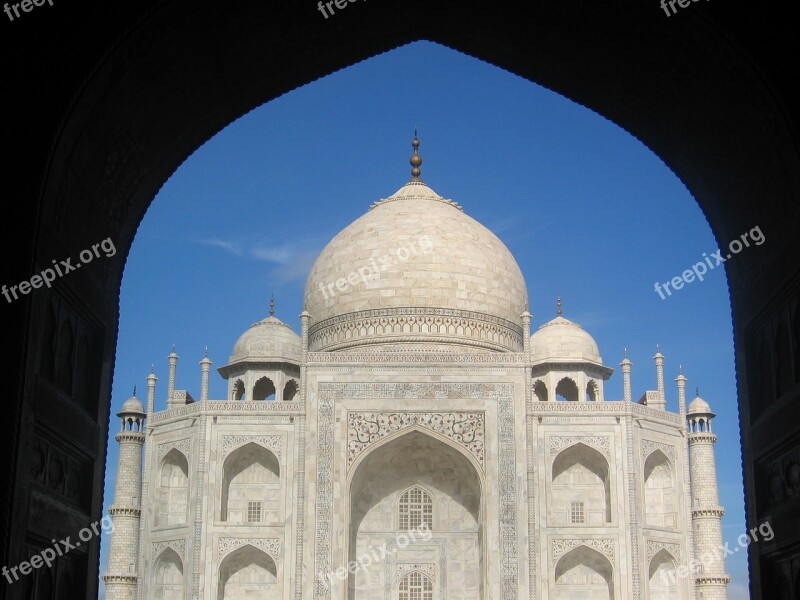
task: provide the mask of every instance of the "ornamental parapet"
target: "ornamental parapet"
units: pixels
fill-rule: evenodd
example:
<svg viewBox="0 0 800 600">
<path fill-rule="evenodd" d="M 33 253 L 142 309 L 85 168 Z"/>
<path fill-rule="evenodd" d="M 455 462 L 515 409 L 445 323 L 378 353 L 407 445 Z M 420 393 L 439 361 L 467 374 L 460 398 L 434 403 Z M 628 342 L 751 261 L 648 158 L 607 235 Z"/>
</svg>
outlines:
<svg viewBox="0 0 800 600">
<path fill-rule="evenodd" d="M 719 518 L 723 516 L 725 512 L 724 508 L 720 506 L 714 507 L 708 507 L 692 509 L 692 517 L 710 517 Z"/>
<path fill-rule="evenodd" d="M 170 409 L 154 414 L 150 420 L 151 425 L 158 423 L 163 423 L 185 418 L 205 415 L 210 416 L 228 415 L 232 413 L 243 414 L 267 414 L 301 415 L 305 414 L 305 404 L 297 401 L 222 401 L 208 400 L 193 403 L 188 405 Z"/>
<path fill-rule="evenodd" d="M 717 440 L 717 436 L 712 433 L 706 432 L 704 433 L 690 433 L 688 436 L 688 441 L 689 445 L 702 443 L 709 444 L 714 444 Z"/>
<path fill-rule="evenodd" d="M 145 438 L 144 433 L 140 432 L 130 431 L 126 431 L 115 434 L 115 440 L 120 443 L 127 442 L 144 443 Z"/>
<path fill-rule="evenodd" d="M 618 417 L 631 416 L 659 422 L 671 425 L 677 428 L 683 428 L 683 417 L 678 414 L 637 404 L 629 404 L 619 401 L 604 401 L 600 402 L 580 401 L 549 401 L 545 402 L 533 400 L 528 405 L 528 414 L 541 417 L 552 416 L 589 414 L 593 416 L 606 415 Z M 625 407 L 630 405 L 630 411 Z"/>
<path fill-rule="evenodd" d="M 126 516 L 139 517 L 141 513 L 141 508 L 125 507 L 113 506 L 109 508 L 108 513 L 112 516 Z"/>
<path fill-rule="evenodd" d="M 138 577 L 135 575 L 109 574 L 103 575 L 103 579 L 107 584 L 111 583 L 131 585 L 136 585 Z"/>
</svg>

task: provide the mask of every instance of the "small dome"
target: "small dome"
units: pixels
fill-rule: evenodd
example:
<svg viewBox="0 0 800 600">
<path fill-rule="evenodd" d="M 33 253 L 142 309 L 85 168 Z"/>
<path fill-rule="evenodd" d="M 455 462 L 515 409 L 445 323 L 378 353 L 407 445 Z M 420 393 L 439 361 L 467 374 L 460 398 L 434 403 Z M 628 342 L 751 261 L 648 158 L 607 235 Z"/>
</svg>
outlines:
<svg viewBox="0 0 800 600">
<path fill-rule="evenodd" d="M 603 364 L 597 344 L 591 335 L 579 325 L 559 315 L 554 319 L 542 325 L 531 337 L 531 343 L 532 361 L 537 362 L 554 359 L 563 361 L 574 360 L 587 361 L 598 364 Z"/>
<path fill-rule="evenodd" d="M 703 399 L 698 395 L 691 402 L 688 407 L 687 414 L 709 414 L 713 415 L 712 411 L 709 404 Z"/>
<path fill-rule="evenodd" d="M 118 415 L 119 416 L 125 414 L 139 414 L 144 415 L 145 413 L 143 405 L 135 395 L 133 395 L 124 402 Z"/>
<path fill-rule="evenodd" d="M 289 326 L 273 316 L 269 317 L 252 325 L 239 338 L 235 344 L 229 362 L 251 361 L 268 362 L 285 362 L 300 363 L 302 355 L 302 341 L 300 336 L 292 330 Z"/>
</svg>

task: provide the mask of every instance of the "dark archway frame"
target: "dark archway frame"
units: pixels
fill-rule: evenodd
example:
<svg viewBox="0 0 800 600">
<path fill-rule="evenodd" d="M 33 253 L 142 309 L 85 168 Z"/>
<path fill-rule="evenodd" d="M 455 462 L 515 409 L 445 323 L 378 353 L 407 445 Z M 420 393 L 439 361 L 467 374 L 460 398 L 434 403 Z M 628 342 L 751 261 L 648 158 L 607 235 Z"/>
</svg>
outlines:
<svg viewBox="0 0 800 600">
<path fill-rule="evenodd" d="M 6 343 L 16 354 L 8 364 L 9 399 L 2 445 L 13 459 L 4 465 L 3 564 L 17 564 L 54 538 L 61 538 L 100 517 L 110 390 L 117 330 L 119 287 L 125 259 L 142 215 L 164 181 L 194 149 L 236 117 L 306 82 L 413 40 L 428 39 L 480 58 L 545 86 L 604 115 L 640 139 L 666 162 L 697 199 L 720 245 L 759 225 L 769 242 L 725 265 L 731 293 L 749 527 L 771 520 L 776 542 L 750 546 L 754 598 L 794 580 L 791 563 L 800 535 L 800 485 L 796 477 L 800 428 L 796 414 L 799 373 L 775 386 L 775 365 L 799 364 L 775 353 L 800 353 L 798 302 L 800 283 L 794 246 L 800 203 L 800 155 L 796 138 L 797 99 L 790 73 L 771 63 L 794 35 L 774 8 L 716 8 L 701 2 L 667 18 L 653 2 L 563 4 L 559 3 L 388 0 L 355 3 L 326 21 L 312 2 L 119 1 L 112 10 L 98 3 L 42 9 L 7 27 L 20 52 L 8 79 L 14 93 L 2 127 L 15 154 L 3 165 L 10 188 L 19 192 L 19 216 L 4 224 L 3 249 L 13 258 L 5 281 L 14 283 L 105 238 L 113 238 L 119 253 L 7 306 Z M 67 391 L 44 376 L 62 341 L 57 334 L 68 321 L 76 346 L 89 347 L 88 359 L 71 359 L 81 385 Z M 98 543 L 92 541 L 85 554 L 75 553 L 55 577 L 74 582 L 70 598 L 96 598 Z M 25 586 L 0 582 L 0 597 L 17 597 Z M 779 327 L 787 327 L 792 344 L 780 343 Z M 70 49 L 69 61 L 55 55 Z"/>
</svg>

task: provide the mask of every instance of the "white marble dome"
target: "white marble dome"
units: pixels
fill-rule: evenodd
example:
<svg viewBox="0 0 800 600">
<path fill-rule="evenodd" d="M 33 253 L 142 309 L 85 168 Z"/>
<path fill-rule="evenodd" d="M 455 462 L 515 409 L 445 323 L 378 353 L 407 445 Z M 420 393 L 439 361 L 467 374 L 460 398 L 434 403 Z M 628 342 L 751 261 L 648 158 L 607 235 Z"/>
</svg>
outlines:
<svg viewBox="0 0 800 600">
<path fill-rule="evenodd" d="M 526 284 L 514 257 L 497 236 L 464 212 L 458 204 L 440 196 L 421 181 L 412 180 L 393 195 L 372 205 L 369 211 L 336 235 L 321 253 L 312 268 L 305 287 L 305 306 L 311 317 L 310 350 L 339 350 L 367 344 L 382 346 L 408 345 L 471 346 L 475 349 L 499 351 L 518 351 L 522 348 L 520 315 L 525 311 L 527 296 Z"/>
<path fill-rule="evenodd" d="M 273 315 L 252 325 L 238 338 L 228 363 L 246 361 L 271 362 L 287 362 L 298 363 L 302 357 L 302 339 L 291 328 Z"/>
<path fill-rule="evenodd" d="M 531 349 L 533 362 L 540 362 L 548 360 L 575 361 L 587 361 L 602 364 L 599 348 L 592 336 L 579 325 L 559 315 L 554 319 L 542 325 L 531 337 Z"/>
</svg>

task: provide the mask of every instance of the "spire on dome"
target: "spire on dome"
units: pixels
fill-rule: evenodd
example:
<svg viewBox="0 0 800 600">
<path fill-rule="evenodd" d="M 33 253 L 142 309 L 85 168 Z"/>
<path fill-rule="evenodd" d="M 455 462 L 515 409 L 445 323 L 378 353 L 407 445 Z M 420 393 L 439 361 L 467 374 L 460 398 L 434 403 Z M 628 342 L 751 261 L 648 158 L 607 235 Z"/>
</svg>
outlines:
<svg viewBox="0 0 800 600">
<path fill-rule="evenodd" d="M 270 308 L 269 312 L 270 316 L 274 316 L 275 312 L 275 303 L 274 294 L 271 295 L 270 304 Z"/>
<path fill-rule="evenodd" d="M 557 316 L 561 317 L 563 314 L 561 296 L 557 297 Z"/>
<path fill-rule="evenodd" d="M 412 142 L 413 152 L 409 162 L 412 167 L 411 171 L 412 177 L 412 181 L 421 181 L 420 177 L 421 171 L 420 167 L 422 163 L 422 159 L 419 153 L 419 147 L 420 143 L 417 136 L 417 131 L 415 127 L 414 134 L 414 138 Z"/>
</svg>

